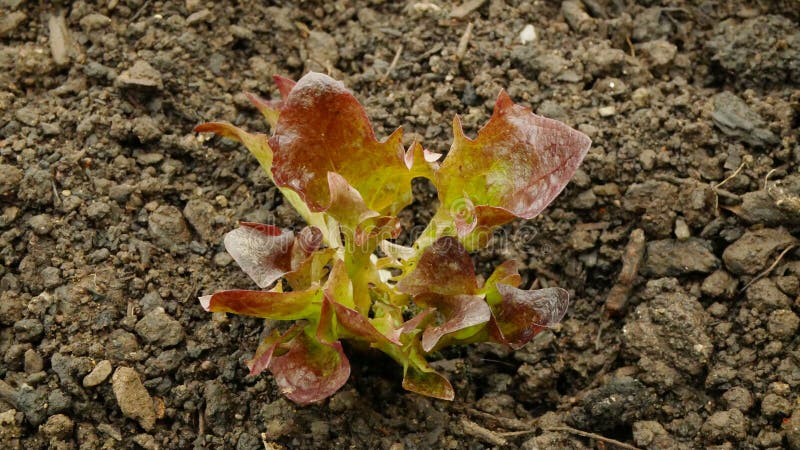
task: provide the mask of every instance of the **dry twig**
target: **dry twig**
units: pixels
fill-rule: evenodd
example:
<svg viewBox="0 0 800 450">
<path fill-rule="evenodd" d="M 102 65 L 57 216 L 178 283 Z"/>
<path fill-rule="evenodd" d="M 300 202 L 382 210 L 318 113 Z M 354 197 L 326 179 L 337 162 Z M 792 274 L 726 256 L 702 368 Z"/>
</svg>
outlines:
<svg viewBox="0 0 800 450">
<path fill-rule="evenodd" d="M 487 429 L 470 420 L 465 417 L 462 417 L 460 423 L 465 435 L 468 435 L 488 444 L 498 446 L 504 446 L 508 443 L 504 438 L 494 431 Z"/>
<path fill-rule="evenodd" d="M 501 427 L 506 429 L 519 431 L 522 430 L 528 430 L 531 428 L 532 424 L 519 419 L 503 417 L 481 411 L 476 409 L 471 408 L 466 411 L 472 416 L 484 420 L 493 422 Z M 504 435 L 504 433 L 496 433 L 499 435 Z"/>
<path fill-rule="evenodd" d="M 459 42 L 455 56 L 457 60 L 461 60 L 465 56 L 468 44 L 471 37 L 472 32 L 474 25 L 471 21 L 467 26 Z"/>
<path fill-rule="evenodd" d="M 384 81 L 389 78 L 389 77 L 395 69 L 403 52 L 404 47 L 401 43 L 397 49 L 393 58 L 389 66 L 384 74 L 379 81 Z"/>
<path fill-rule="evenodd" d="M 645 235 L 643 230 L 636 228 L 631 234 L 627 245 L 622 256 L 622 261 L 623 265 L 619 275 L 617 283 L 611 288 L 605 303 L 606 312 L 611 315 L 621 314 L 624 310 L 629 295 L 637 275 L 645 250 Z"/>
<path fill-rule="evenodd" d="M 767 275 L 773 270 L 774 270 L 785 255 L 791 250 L 798 246 L 796 244 L 791 244 L 781 252 L 773 263 L 766 269 L 757 275 L 747 283 L 743 286 L 740 292 L 744 292 L 747 288 L 755 282 Z"/>
<path fill-rule="evenodd" d="M 485 3 L 485 0 L 468 0 L 456 7 L 451 11 L 450 16 L 451 18 L 462 19 L 481 6 Z"/>
<path fill-rule="evenodd" d="M 640 450 L 639 448 L 601 435 L 576 429 L 568 426 L 560 426 L 547 428 L 544 431 L 558 431 L 565 432 L 576 435 L 589 438 L 613 445 L 628 450 Z"/>
</svg>

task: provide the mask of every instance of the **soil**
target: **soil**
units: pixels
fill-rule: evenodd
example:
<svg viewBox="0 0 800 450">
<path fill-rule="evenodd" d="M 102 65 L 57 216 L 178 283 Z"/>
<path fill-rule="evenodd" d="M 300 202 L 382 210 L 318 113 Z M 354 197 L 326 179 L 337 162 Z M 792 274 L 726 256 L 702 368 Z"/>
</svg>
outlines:
<svg viewBox="0 0 800 450">
<path fill-rule="evenodd" d="M 800 4 L 797 0 L 731 1 L 586 0 L 581 2 L 467 1 L 457 8 L 444 1 L 229 2 L 125 0 L 54 2 L 0 0 L 0 447 L 9 449 L 192 448 L 545 449 L 621 448 L 599 436 L 644 449 L 800 449 L 800 228 Z M 263 320 L 204 313 L 196 297 L 225 288 L 254 287 L 223 249 L 221 236 L 243 219 L 296 228 L 302 225 L 243 147 L 227 141 L 195 135 L 191 128 L 206 120 L 226 120 L 253 131 L 267 128 L 241 92 L 277 97 L 273 73 L 297 78 L 309 70 L 324 71 L 345 82 L 365 105 L 380 137 L 403 125 L 408 144 L 415 137 L 431 150 L 447 152 L 453 115 L 460 114 L 470 135 L 486 122 L 500 88 L 536 112 L 574 125 L 594 139 L 592 150 L 566 190 L 539 218 L 503 227 L 490 247 L 474 256 L 482 274 L 510 257 L 523 262 L 525 283 L 565 286 L 573 295 L 567 319 L 517 352 L 486 344 L 444 351 L 435 365 L 449 375 L 456 389 L 455 402 L 433 400 L 401 390 L 400 369 L 379 355 L 354 353 L 352 378 L 338 394 L 318 405 L 297 408 L 279 395 L 269 375 L 248 378 L 246 364 L 265 329 Z M 408 241 L 434 212 L 435 191 L 420 182 L 414 204 L 403 213 Z"/>
</svg>

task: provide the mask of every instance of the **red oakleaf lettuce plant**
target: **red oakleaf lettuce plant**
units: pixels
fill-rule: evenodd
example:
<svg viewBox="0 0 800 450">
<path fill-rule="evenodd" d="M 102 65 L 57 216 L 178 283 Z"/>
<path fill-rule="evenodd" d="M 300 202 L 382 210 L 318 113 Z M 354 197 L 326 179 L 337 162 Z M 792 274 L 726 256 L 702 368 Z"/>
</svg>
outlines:
<svg viewBox="0 0 800 450">
<path fill-rule="evenodd" d="M 248 93 L 273 130 L 271 135 L 249 133 L 228 123 L 212 122 L 196 126 L 196 132 L 210 132 L 242 142 L 254 155 L 278 189 L 309 225 L 296 233 L 269 225 L 243 222 L 224 237 L 225 248 L 261 290 L 228 290 L 199 298 L 204 309 L 213 312 L 228 312 L 294 323 L 283 332 L 273 331 L 259 346 L 249 364 L 251 375 L 270 369 L 279 388 L 290 399 L 302 405 L 324 399 L 338 390 L 349 378 L 350 366 L 340 340 L 354 340 L 385 352 L 404 368 L 403 388 L 448 401 L 455 396 L 451 383 L 428 364 L 425 356 L 448 345 L 492 341 L 519 349 L 541 330 L 560 321 L 568 306 L 568 293 L 560 288 L 520 290 L 521 278 L 513 261 L 502 263 L 484 283 L 479 282 L 469 252 L 486 244 L 495 228 L 515 218 L 534 218 L 561 192 L 589 150 L 590 138 L 562 123 L 533 114 L 528 108 L 514 104 L 504 91 L 499 94 L 492 117 L 473 140 L 465 136 L 458 116 L 453 122 L 454 142 L 445 160 L 416 143 L 404 149 L 401 128 L 379 142 L 361 104 L 342 84 L 323 74 L 308 73 L 296 83 L 283 77 L 275 77 L 282 99 L 268 102 Z M 438 190 L 440 206 L 427 228 L 410 248 L 389 241 L 399 235 L 398 212 L 412 202 L 411 182 L 414 177 L 428 178 Z"/>
</svg>

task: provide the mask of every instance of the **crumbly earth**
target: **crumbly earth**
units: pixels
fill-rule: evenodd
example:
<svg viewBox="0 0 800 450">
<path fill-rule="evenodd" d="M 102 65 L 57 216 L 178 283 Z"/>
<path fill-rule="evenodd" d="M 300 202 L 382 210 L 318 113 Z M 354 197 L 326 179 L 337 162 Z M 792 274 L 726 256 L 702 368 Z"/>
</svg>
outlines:
<svg viewBox="0 0 800 450">
<path fill-rule="evenodd" d="M 800 254 L 798 244 L 800 217 L 800 5 L 799 1 L 465 1 L 458 9 L 446 1 L 368 1 L 238 2 L 122 0 L 59 2 L 0 0 L 0 447 L 5 449 L 366 448 L 372 449 L 611 448 L 615 445 L 566 431 L 570 427 L 646 449 L 800 449 Z M 272 73 L 297 78 L 309 70 L 324 71 L 345 82 L 365 105 L 380 137 L 403 125 L 407 144 L 416 138 L 436 152 L 448 150 L 453 115 L 460 114 L 470 135 L 487 121 L 500 88 L 535 111 L 577 127 L 594 140 L 591 152 L 567 189 L 540 218 L 503 227 L 490 247 L 475 255 L 481 274 L 510 257 L 521 261 L 526 284 L 563 286 L 573 294 L 566 320 L 517 352 L 487 344 L 444 351 L 436 365 L 453 380 L 457 400 L 445 403 L 405 392 L 400 388 L 400 369 L 381 356 L 349 348 L 354 374 L 340 393 L 316 406 L 296 407 L 280 396 L 269 376 L 248 377 L 245 365 L 267 327 L 262 320 L 204 313 L 196 297 L 223 288 L 254 287 L 225 252 L 221 237 L 241 219 L 298 228 L 302 225 L 241 145 L 191 133 L 200 121 L 226 120 L 253 131 L 267 128 L 242 91 L 276 97 Z M 414 204 L 402 213 L 408 242 L 435 210 L 435 191 L 420 182 Z M 607 315 L 605 303 L 613 287 L 615 315 Z M 636 228 L 644 231 L 644 246 L 637 252 Z"/>
</svg>

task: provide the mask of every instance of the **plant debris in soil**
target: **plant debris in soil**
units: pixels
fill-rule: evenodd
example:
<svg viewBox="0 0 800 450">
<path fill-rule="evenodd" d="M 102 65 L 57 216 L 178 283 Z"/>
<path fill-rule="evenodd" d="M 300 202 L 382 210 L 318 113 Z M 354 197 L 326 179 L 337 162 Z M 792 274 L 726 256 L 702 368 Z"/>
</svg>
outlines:
<svg viewBox="0 0 800 450">
<path fill-rule="evenodd" d="M 381 448 L 385 449 L 484 448 L 800 449 L 800 172 L 800 6 L 796 0 L 760 2 L 478 1 L 320 1 L 265 3 L 136 0 L 58 3 L 0 0 L 0 448 L 131 448 Z M 409 144 L 415 138 L 432 151 L 447 152 L 453 115 L 458 114 L 469 137 L 487 120 L 500 88 L 538 114 L 565 122 L 593 138 L 592 150 L 565 192 L 535 221 L 508 224 L 496 234 L 492 245 L 474 255 L 483 276 L 500 261 L 513 258 L 523 262 L 523 286 L 558 286 L 570 290 L 574 301 L 563 323 L 515 352 L 490 344 L 446 350 L 434 364 L 454 382 L 455 402 L 443 402 L 404 392 L 386 360 L 370 352 L 352 358 L 352 377 L 341 391 L 323 403 L 298 408 L 280 396 L 270 376 L 248 377 L 246 361 L 273 324 L 250 318 L 205 313 L 195 298 L 231 285 L 251 286 L 222 246 L 222 236 L 243 220 L 299 230 L 303 225 L 251 157 L 236 144 L 194 135 L 197 123 L 223 119 L 249 130 L 267 130 L 243 91 L 277 99 L 272 74 L 298 78 L 308 71 L 321 71 L 343 81 L 364 105 L 380 139 L 402 124 Z M 409 243 L 434 212 L 435 193 L 429 184 L 417 183 L 414 203 L 400 213 Z"/>
</svg>

